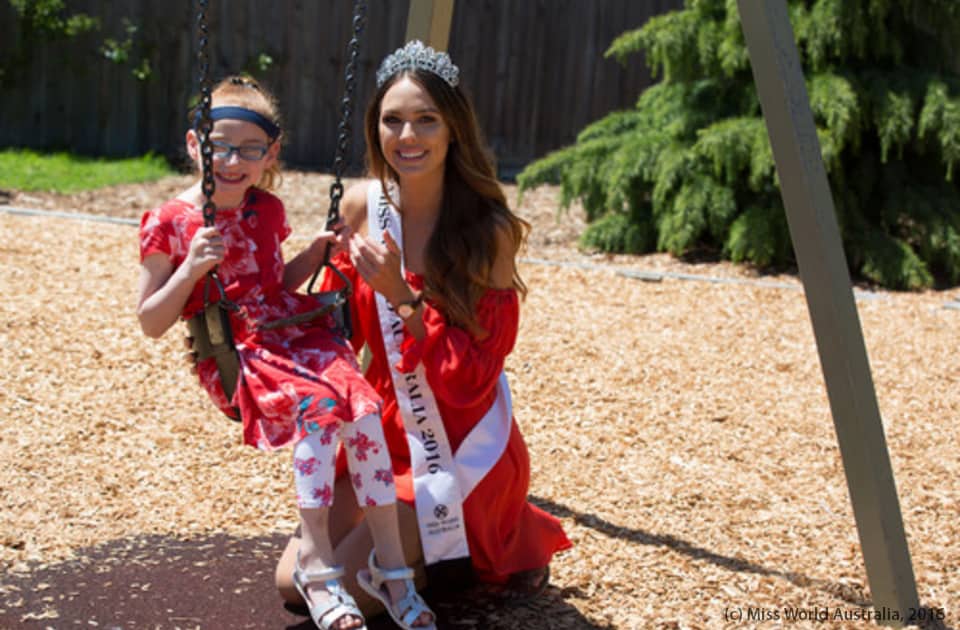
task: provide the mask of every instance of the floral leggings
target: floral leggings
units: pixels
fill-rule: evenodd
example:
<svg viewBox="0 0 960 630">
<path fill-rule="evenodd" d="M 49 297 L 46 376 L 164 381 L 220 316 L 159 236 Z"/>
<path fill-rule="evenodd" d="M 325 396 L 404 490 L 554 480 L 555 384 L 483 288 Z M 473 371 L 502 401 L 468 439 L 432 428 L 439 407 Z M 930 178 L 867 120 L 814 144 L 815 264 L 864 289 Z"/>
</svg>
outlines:
<svg viewBox="0 0 960 630">
<path fill-rule="evenodd" d="M 333 502 L 337 448 L 341 441 L 346 452 L 349 473 L 360 507 L 384 505 L 396 502 L 396 492 L 389 453 L 386 444 L 379 414 L 374 413 L 364 416 L 353 422 L 337 422 L 326 425 L 297 442 L 293 450 L 294 475 L 298 506 L 302 509 L 329 507 Z"/>
</svg>

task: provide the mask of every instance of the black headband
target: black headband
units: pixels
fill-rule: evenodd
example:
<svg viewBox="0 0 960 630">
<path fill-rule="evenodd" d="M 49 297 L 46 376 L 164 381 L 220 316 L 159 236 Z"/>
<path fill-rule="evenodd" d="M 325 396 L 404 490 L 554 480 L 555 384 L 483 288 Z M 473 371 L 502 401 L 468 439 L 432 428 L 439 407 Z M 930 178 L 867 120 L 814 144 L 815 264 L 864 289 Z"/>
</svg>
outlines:
<svg viewBox="0 0 960 630">
<path fill-rule="evenodd" d="M 210 109 L 210 117 L 212 121 L 227 119 L 233 119 L 246 121 L 257 125 L 267 134 L 271 141 L 275 140 L 280 134 L 280 128 L 277 124 L 261 114 L 255 111 L 246 108 L 235 106 L 221 106 Z M 198 109 L 196 115 L 196 123 L 198 127 L 201 116 L 201 110 Z"/>
</svg>

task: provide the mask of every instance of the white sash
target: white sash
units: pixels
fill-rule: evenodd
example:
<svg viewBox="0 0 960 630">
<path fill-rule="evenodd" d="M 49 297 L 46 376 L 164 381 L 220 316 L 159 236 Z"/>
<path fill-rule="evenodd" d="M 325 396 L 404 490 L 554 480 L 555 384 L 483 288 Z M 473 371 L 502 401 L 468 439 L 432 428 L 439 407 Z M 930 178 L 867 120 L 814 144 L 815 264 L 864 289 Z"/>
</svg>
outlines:
<svg viewBox="0 0 960 630">
<path fill-rule="evenodd" d="M 383 296 L 378 293 L 376 299 L 382 334 L 400 413 L 404 423 L 410 452 L 417 517 L 426 565 L 469 556 L 461 504 L 503 454 L 512 428 L 512 403 L 506 375 L 501 373 L 497 386 L 497 399 L 481 420 L 466 437 L 454 455 L 449 444 L 435 398 L 429 386 L 422 362 L 410 373 L 402 374 L 394 367 L 401 359 L 400 345 L 403 339 L 403 323 Z M 373 182 L 368 190 L 368 223 L 371 233 L 383 242 L 382 231 L 389 232 L 402 251 L 401 220 L 396 210 L 387 200 L 378 182 Z"/>
</svg>

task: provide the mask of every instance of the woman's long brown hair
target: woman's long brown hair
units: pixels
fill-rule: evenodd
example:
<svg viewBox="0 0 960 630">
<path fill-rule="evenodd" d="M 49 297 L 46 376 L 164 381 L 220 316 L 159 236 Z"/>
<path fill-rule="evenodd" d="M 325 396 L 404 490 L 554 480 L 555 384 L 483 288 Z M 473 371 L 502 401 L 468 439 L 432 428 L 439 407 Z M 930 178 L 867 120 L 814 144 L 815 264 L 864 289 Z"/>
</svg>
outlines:
<svg viewBox="0 0 960 630">
<path fill-rule="evenodd" d="M 380 107 L 386 91 L 402 77 L 409 76 L 429 94 L 449 128 L 451 140 L 446 159 L 443 188 L 442 207 L 426 248 L 424 282 L 426 296 L 446 314 L 449 321 L 481 337 L 484 333 L 476 319 L 476 306 L 486 290 L 491 288 L 491 275 L 497 255 L 497 232 L 505 229 L 512 238 L 513 255 L 523 247 L 530 225 L 510 210 L 496 176 L 493 160 L 483 141 L 472 104 L 460 88 L 452 88 L 440 77 L 428 71 L 405 70 L 388 79 L 377 91 L 366 111 L 365 128 L 367 147 L 367 163 L 370 173 L 381 181 L 385 189 L 388 180 L 399 182 L 398 175 L 385 160 L 379 138 Z M 527 289 L 514 264 L 512 285 L 522 297 L 526 297 Z"/>
</svg>

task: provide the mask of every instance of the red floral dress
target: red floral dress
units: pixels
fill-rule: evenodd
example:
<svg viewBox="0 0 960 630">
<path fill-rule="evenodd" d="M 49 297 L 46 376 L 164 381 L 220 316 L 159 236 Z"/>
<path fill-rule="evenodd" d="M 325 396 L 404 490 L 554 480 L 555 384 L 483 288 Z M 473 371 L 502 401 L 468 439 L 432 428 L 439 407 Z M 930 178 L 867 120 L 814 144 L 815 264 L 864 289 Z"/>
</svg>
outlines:
<svg viewBox="0 0 960 630">
<path fill-rule="evenodd" d="M 405 330 L 400 371 L 412 371 L 419 361 L 423 363 L 454 453 L 495 400 L 497 382 L 507 356 L 513 348 L 519 327 L 519 300 L 516 291 L 512 290 L 488 290 L 478 305 L 478 322 L 490 334 L 480 342 L 463 329 L 448 324 L 443 314 L 427 302 L 422 310 L 427 336 L 419 342 Z M 515 420 L 503 455 L 469 495 L 463 506 L 467 537 L 472 562 L 480 580 L 499 583 L 515 572 L 545 567 L 554 553 L 572 547 L 558 519 L 527 502 L 530 471 L 529 454 Z M 366 342 L 371 353 L 371 361 L 365 376 L 384 400 L 383 415 L 384 431 L 393 464 L 398 499 L 412 505 L 414 497 L 409 448 L 387 361 L 374 293 L 359 275 L 346 254 L 340 254 L 333 261 L 350 280 L 354 290 L 351 301 L 354 335 L 351 341 L 358 350 Z M 407 281 L 417 292 L 423 289 L 423 277 L 407 272 Z M 338 279 L 327 277 L 327 288 L 334 288 Z M 343 461 L 338 461 L 338 474 L 344 474 Z"/>
<path fill-rule="evenodd" d="M 260 325 L 317 308 L 312 297 L 284 289 L 281 244 L 291 233 L 281 200 L 265 191 L 251 188 L 240 207 L 219 209 L 214 220 L 226 247 L 225 259 L 217 269 L 228 298 L 241 308 L 229 316 L 242 370 L 232 402 L 225 398 L 213 357 L 198 363 L 199 380 L 217 406 L 231 417 L 238 406 L 243 423 L 244 443 L 266 450 L 280 448 L 337 421 L 351 421 L 380 410 L 381 398 L 359 373 L 354 352 L 347 343 L 331 332 L 331 319 L 324 318 L 305 324 L 262 331 Z M 176 268 L 185 261 L 194 232 L 203 225 L 202 211 L 187 201 L 176 199 L 143 214 L 140 229 L 140 261 L 153 254 L 162 253 Z M 202 311 L 205 279 L 197 283 L 182 312 L 184 320 Z M 211 299 L 216 299 L 217 288 L 210 286 Z"/>
</svg>

